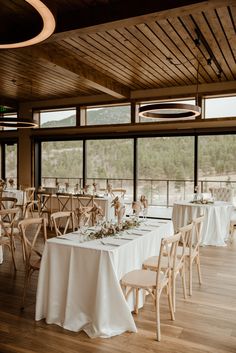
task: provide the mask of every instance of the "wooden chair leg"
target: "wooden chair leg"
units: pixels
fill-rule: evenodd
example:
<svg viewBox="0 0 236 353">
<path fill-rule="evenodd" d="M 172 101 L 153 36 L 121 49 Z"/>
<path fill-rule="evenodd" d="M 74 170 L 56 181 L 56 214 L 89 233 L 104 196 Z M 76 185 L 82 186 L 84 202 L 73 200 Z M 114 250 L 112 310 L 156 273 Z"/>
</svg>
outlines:
<svg viewBox="0 0 236 353">
<path fill-rule="evenodd" d="M 198 276 L 199 280 L 199 284 L 202 284 L 201 267 L 200 269 L 200 258 L 198 255 L 196 259 L 197 264 Z"/>
<path fill-rule="evenodd" d="M 139 288 L 136 288 L 135 291 L 135 309 L 134 307 L 135 311 L 134 309 L 135 314 L 138 314 L 139 304 Z"/>
<path fill-rule="evenodd" d="M 171 316 L 171 320 L 175 321 L 173 320 L 175 320 L 174 309 L 173 311 L 172 295 L 172 289 L 170 284 L 169 284 L 167 289 L 168 301 L 170 312 Z M 158 297 L 158 301 L 159 303 L 159 299 Z"/>
<path fill-rule="evenodd" d="M 15 248 L 13 239 L 11 239 L 10 244 L 10 249 L 11 253 L 14 266 L 14 270 L 16 271 L 17 269 L 15 259 Z"/>
<path fill-rule="evenodd" d="M 192 261 L 190 258 L 189 263 L 189 295 L 192 296 L 192 264 L 193 266 Z"/>
<path fill-rule="evenodd" d="M 181 276 L 182 280 L 183 292 L 184 298 L 185 300 L 187 296 L 186 289 L 186 278 L 185 269 L 185 265 L 184 265 L 181 271 Z"/>
<path fill-rule="evenodd" d="M 156 302 L 156 306 L 155 304 L 156 308 L 156 331 L 157 341 L 160 341 L 161 339 L 160 323 L 160 299 L 158 295 Z"/>
<path fill-rule="evenodd" d="M 172 298 L 173 310 L 175 313 L 176 309 L 176 278 L 174 273 L 172 276 L 171 282 L 172 280 Z M 168 293 L 167 291 L 167 293 L 168 297 L 171 293 Z"/>
</svg>

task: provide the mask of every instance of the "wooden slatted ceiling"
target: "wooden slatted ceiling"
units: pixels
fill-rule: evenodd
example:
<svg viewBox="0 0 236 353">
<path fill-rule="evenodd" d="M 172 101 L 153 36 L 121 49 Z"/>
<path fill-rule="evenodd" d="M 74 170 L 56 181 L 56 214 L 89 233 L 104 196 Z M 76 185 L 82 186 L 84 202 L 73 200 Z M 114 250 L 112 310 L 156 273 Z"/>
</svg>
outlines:
<svg viewBox="0 0 236 353">
<path fill-rule="evenodd" d="M 69 97 L 79 95 L 92 95 L 100 93 L 96 89 L 93 90 L 82 84 L 73 73 L 63 76 L 59 70 L 51 68 L 33 61 L 30 57 L 24 55 L 19 51 L 8 51 L 7 63 L 1 52 L 0 53 L 1 78 L 4 78 L 4 85 L 1 85 L 1 95 L 13 98 L 15 97 L 16 93 L 20 100 L 31 100 L 33 96 L 36 99 L 46 99 L 49 97 Z"/>
<path fill-rule="evenodd" d="M 197 48 L 193 40 L 197 38 L 195 30 L 198 27 L 206 39 L 222 69 L 222 81 L 231 81 L 236 79 L 235 60 L 235 25 L 233 20 L 236 7 L 232 6 L 213 10 L 203 11 L 185 16 L 156 21 L 147 22 L 133 26 L 91 34 L 84 34 L 64 40 L 57 44 L 65 49 L 73 51 L 81 61 L 87 62 L 124 84 L 132 88 L 156 88 L 161 87 L 190 85 L 196 83 L 196 75 L 197 61 L 200 61 L 199 83 L 218 82 L 218 69 L 213 61 L 211 65 L 207 65 L 208 53 L 202 44 Z M 172 58 L 171 63 L 167 58 Z"/>
<path fill-rule="evenodd" d="M 194 7 L 194 11 L 188 10 L 171 12 L 171 17 L 150 14 L 142 17 L 142 21 L 133 20 L 111 24 L 92 27 L 87 30 L 70 31 L 70 36 L 66 33 L 40 45 L 33 47 L 29 50 L 19 49 L 15 51 L 0 51 L 0 79 L 1 89 L 0 96 L 22 100 L 40 100 L 44 99 L 90 95 L 96 95 L 106 91 L 115 97 L 128 97 L 130 91 L 160 88 L 196 85 L 197 65 L 199 60 L 199 84 L 218 82 L 219 69 L 213 61 L 211 66 L 206 63 L 210 55 L 202 43 L 198 48 L 194 42 L 197 37 L 196 28 L 200 29 L 222 70 L 221 81 L 234 81 L 236 77 L 236 5 L 231 1 L 216 2 L 216 8 L 209 6 L 214 2 L 208 2 L 203 6 Z M 75 3 L 71 0 L 68 6 L 72 9 Z M 65 4 L 64 0 L 59 0 L 58 5 Z M 88 0 L 83 5 L 88 6 Z M 83 6 L 82 0 L 79 6 Z"/>
</svg>

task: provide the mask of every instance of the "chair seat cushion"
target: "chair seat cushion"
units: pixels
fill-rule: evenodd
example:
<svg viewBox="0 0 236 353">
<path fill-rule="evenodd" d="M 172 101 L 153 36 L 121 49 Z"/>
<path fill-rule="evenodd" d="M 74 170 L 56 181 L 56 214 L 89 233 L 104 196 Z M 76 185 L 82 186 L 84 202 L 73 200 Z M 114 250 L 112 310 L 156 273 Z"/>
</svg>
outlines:
<svg viewBox="0 0 236 353">
<path fill-rule="evenodd" d="M 125 275 L 121 280 L 121 285 L 123 285 L 138 288 L 155 288 L 156 286 L 156 272 L 152 271 L 144 270 L 133 270 Z"/>
</svg>

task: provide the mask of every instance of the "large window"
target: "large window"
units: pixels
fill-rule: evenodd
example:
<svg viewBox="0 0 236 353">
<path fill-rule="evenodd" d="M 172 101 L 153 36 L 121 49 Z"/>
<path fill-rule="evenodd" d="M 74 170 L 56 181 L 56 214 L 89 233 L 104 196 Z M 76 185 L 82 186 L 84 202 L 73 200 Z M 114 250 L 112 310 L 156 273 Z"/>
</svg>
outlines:
<svg viewBox="0 0 236 353">
<path fill-rule="evenodd" d="M 52 142 L 42 142 L 42 168 L 41 172 L 42 178 L 42 185 L 48 187 L 55 187 L 59 186 L 61 190 L 65 190 L 73 192 L 78 187 L 82 186 L 82 156 L 83 146 L 81 141 L 56 141 Z"/>
<path fill-rule="evenodd" d="M 46 128 L 65 127 L 76 126 L 76 109 L 74 108 L 75 109 L 62 110 L 58 110 L 42 111 L 38 114 L 40 114 L 40 127 L 42 128 Z"/>
<path fill-rule="evenodd" d="M 205 118 L 213 118 L 232 117 L 236 117 L 236 96 L 232 97 L 228 97 L 210 98 L 206 98 L 205 101 Z"/>
<path fill-rule="evenodd" d="M 194 189 L 193 185 L 194 171 L 194 137 L 157 137 L 155 138 L 140 138 L 138 141 L 138 192 L 139 198 L 142 193 L 147 196 L 150 204 L 162 206 L 171 205 L 176 201 L 180 199 L 191 199 Z"/>
<path fill-rule="evenodd" d="M 131 202 L 133 198 L 133 139 L 110 139 L 108 140 L 95 140 L 87 141 L 87 172 L 88 182 L 93 182 L 94 179 L 99 184 L 100 188 L 105 188 L 107 183 L 107 182 L 111 183 L 113 188 L 122 188 L 126 189 L 126 193 L 125 198 L 126 202 Z"/>
<path fill-rule="evenodd" d="M 13 145 L 6 144 L 5 147 L 5 169 L 6 167 L 5 174 L 5 178 L 7 182 L 9 179 L 13 179 L 14 180 L 14 184 L 17 185 L 17 144 L 11 144 Z M 9 185 L 10 184 L 6 185 L 9 186 Z"/>
<path fill-rule="evenodd" d="M 131 116 L 130 105 L 123 105 L 121 106 L 114 106 L 97 108 L 87 108 L 86 113 L 86 124 L 89 125 L 96 125 L 119 124 L 130 123 L 131 119 Z"/>
<path fill-rule="evenodd" d="M 199 156 L 198 176 L 201 183 L 201 190 L 204 192 L 209 192 L 209 188 L 212 187 L 228 186 L 236 189 L 236 135 L 221 135 L 215 136 L 199 136 L 198 144 Z"/>
</svg>

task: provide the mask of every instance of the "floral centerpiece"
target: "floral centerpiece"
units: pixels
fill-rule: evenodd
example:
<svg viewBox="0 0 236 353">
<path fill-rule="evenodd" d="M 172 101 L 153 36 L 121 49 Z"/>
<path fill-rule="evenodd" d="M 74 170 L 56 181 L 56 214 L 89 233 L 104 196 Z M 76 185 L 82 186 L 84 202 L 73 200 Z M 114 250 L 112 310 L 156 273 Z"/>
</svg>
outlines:
<svg viewBox="0 0 236 353">
<path fill-rule="evenodd" d="M 202 194 L 198 192 L 199 188 L 197 185 L 194 190 L 195 192 L 193 200 L 192 199 L 191 203 L 202 204 L 212 204 L 215 202 L 212 199 L 204 198 L 204 194 Z"/>
<path fill-rule="evenodd" d="M 14 186 L 14 179 L 13 178 L 9 178 L 8 182 L 11 188 L 15 187 Z"/>
<path fill-rule="evenodd" d="M 99 239 L 110 236 L 113 236 L 122 231 L 138 227 L 140 225 L 140 221 L 136 218 L 132 218 L 124 220 L 120 223 L 113 224 L 109 222 L 106 221 L 102 223 L 98 229 L 96 228 L 88 234 L 88 238 L 91 240 L 95 239 Z"/>
</svg>

